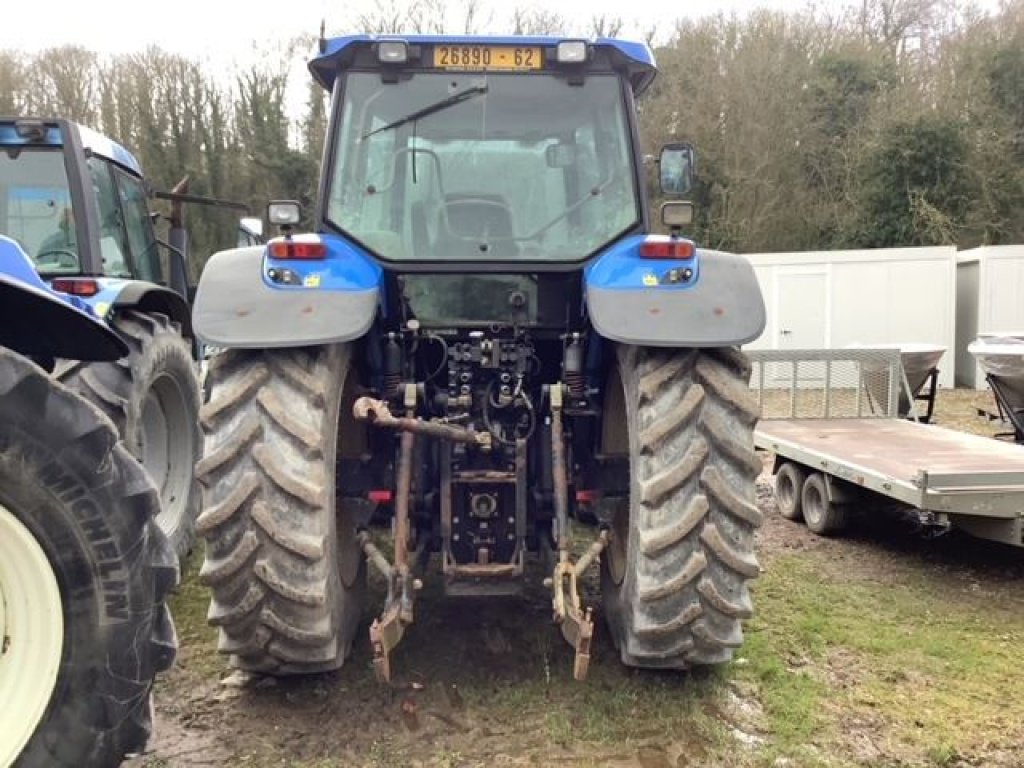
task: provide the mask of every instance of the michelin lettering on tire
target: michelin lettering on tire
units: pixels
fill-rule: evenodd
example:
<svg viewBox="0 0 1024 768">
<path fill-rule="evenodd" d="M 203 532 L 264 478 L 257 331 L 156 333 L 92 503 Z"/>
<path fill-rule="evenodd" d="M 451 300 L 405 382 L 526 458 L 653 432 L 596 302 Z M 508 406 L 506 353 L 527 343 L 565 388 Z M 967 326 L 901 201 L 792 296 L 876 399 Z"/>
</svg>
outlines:
<svg viewBox="0 0 1024 768">
<path fill-rule="evenodd" d="M 155 676 L 173 663 L 178 642 L 165 600 L 178 579 L 177 558 L 155 520 L 159 508 L 157 493 L 145 471 L 121 443 L 111 423 L 102 413 L 30 362 L 8 350 L 0 349 L 0 506 L 10 528 L 23 531 L 23 550 L 41 553 L 46 563 L 37 570 L 44 582 L 47 568 L 53 575 L 62 614 L 59 672 L 38 695 L 48 700 L 40 719 L 22 722 L 22 735 L 30 734 L 24 744 L 14 746 L 10 728 L 17 710 L 10 710 L 0 731 L 0 757 L 16 754 L 15 765 L 69 767 L 112 765 L 145 747 L 151 731 L 150 695 Z"/>
</svg>

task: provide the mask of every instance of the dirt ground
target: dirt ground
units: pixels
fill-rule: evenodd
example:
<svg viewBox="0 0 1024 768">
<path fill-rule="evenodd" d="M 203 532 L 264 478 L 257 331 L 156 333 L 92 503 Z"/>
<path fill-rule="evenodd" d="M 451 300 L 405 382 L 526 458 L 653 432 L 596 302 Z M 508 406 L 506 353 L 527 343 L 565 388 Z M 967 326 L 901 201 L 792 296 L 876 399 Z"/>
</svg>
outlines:
<svg viewBox="0 0 1024 768">
<path fill-rule="evenodd" d="M 751 675 L 745 667 L 756 667 L 773 620 L 765 614 L 789 587 L 767 578 L 774 570 L 809 563 L 827 580 L 887 587 L 894 584 L 957 596 L 958 601 L 1006 610 L 1008 616 L 1024 617 L 1024 558 L 1021 551 L 952 534 L 934 538 L 923 535 L 912 518 L 894 517 L 883 524 L 857 525 L 842 539 L 823 539 L 778 516 L 772 498 L 768 471 L 760 478 L 757 497 L 766 517 L 757 542 L 766 586 L 754 592 L 758 621 L 734 662 L 722 670 L 678 675 L 623 669 L 598 616 L 590 678 L 583 684 L 571 680 L 571 652 L 551 623 L 548 598 L 542 589 L 498 605 L 445 601 L 429 582 L 417 606 L 417 621 L 393 656 L 396 684 L 387 689 L 374 682 L 364 631 L 348 664 L 336 673 L 298 680 L 241 678 L 215 652 L 215 635 L 203 622 L 207 597 L 194 580 L 199 558 L 194 556 L 174 608 L 182 641 L 178 664 L 157 684 L 155 733 L 150 752 L 129 762 L 135 768 L 166 766 L 611 766 L 619 768 L 677 768 L 703 766 L 996 766 L 1006 768 L 1024 766 L 1024 724 L 993 724 L 977 740 L 949 742 L 962 746 L 919 748 L 898 736 L 890 709 L 847 703 L 844 694 L 870 674 L 862 657 L 836 643 L 817 656 L 801 646 L 787 647 L 779 654 L 784 671 L 805 666 L 827 693 L 816 705 L 836 725 L 831 736 L 808 730 L 789 738 L 777 702 L 797 702 L 797 693 L 771 689 L 772 674 Z M 954 391 L 940 393 L 937 422 L 991 436 L 999 427 L 978 417 L 976 408 L 992 408 L 990 394 Z M 913 704 L 918 672 L 901 673 L 884 690 Z M 594 580 L 587 583 L 587 603 L 600 606 Z M 1023 696 L 1018 691 L 989 690 L 992 697 Z M 371 606 L 381 604 L 380 587 L 371 596 Z M 1024 637 L 1014 633 L 1009 641 L 1019 649 Z M 968 719 L 949 728 L 971 728 Z"/>
</svg>

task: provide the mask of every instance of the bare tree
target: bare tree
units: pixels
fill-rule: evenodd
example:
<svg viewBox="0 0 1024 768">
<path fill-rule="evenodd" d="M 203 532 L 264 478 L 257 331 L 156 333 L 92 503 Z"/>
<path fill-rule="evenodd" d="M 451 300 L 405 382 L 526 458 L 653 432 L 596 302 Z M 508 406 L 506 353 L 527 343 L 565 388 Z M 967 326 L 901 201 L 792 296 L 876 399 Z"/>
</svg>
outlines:
<svg viewBox="0 0 1024 768">
<path fill-rule="evenodd" d="M 488 10 L 482 0 L 465 0 L 463 5 L 464 17 L 464 21 L 462 32 L 468 35 L 473 34 L 477 34 L 492 24 L 494 19 L 494 15 L 492 10 Z"/>
<path fill-rule="evenodd" d="M 19 58 L 9 53 L 0 51 L 0 114 L 18 114 L 21 110 L 21 96 L 19 88 L 23 78 L 23 74 L 19 65 Z"/>
<path fill-rule="evenodd" d="M 879 44 L 893 54 L 901 54 L 909 44 L 919 46 L 938 22 L 941 0 L 861 0 L 858 22 L 863 39 Z"/>
<path fill-rule="evenodd" d="M 97 77 L 97 57 L 95 53 L 79 46 L 65 46 L 47 50 L 35 58 L 31 67 L 26 68 L 29 86 L 25 91 L 24 105 L 28 110 L 40 113 L 57 113 L 70 119 L 87 123 L 94 122 L 96 115 Z"/>
<path fill-rule="evenodd" d="M 420 20 L 419 3 L 415 3 L 411 5 L 400 0 L 376 0 L 373 9 L 358 16 L 357 24 L 361 31 L 372 34 L 396 34 L 419 31 Z"/>
<path fill-rule="evenodd" d="M 592 16 L 590 20 L 590 31 L 594 38 L 615 37 L 619 35 L 623 26 L 623 19 L 619 16 L 607 16 L 603 14 Z"/>
<path fill-rule="evenodd" d="M 514 35 L 557 35 L 566 33 L 568 25 L 564 17 L 555 12 L 544 9 L 530 8 L 516 8 L 513 12 L 512 22 Z"/>
</svg>

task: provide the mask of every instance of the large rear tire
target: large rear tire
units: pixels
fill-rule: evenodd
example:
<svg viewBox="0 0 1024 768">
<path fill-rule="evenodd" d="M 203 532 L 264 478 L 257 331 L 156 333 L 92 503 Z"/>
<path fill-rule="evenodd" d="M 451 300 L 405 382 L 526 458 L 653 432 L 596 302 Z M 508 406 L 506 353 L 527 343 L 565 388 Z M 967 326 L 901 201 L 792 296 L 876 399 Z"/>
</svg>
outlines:
<svg viewBox="0 0 1024 768">
<path fill-rule="evenodd" d="M 629 666 L 681 668 L 727 662 L 743 641 L 741 621 L 753 615 L 748 583 L 760 573 L 754 550 L 754 531 L 763 519 L 755 503 L 755 480 L 762 467 L 753 447 L 753 428 L 759 412 L 748 390 L 750 367 L 746 357 L 736 349 L 675 350 L 620 346 L 606 396 L 605 435 L 619 434 L 618 449 L 630 456 L 631 496 L 614 513 L 611 543 L 602 562 L 603 603 L 610 630 L 623 662 Z M 625 430 L 608 420 L 623 419 Z"/>
<path fill-rule="evenodd" d="M 60 380 L 98 407 L 112 420 L 133 456 L 141 462 L 160 492 L 161 508 L 158 523 L 181 558 L 191 549 L 200 500 L 199 488 L 194 475 L 194 467 L 200 456 L 201 436 L 198 421 L 200 398 L 197 368 L 188 342 L 166 316 L 126 310 L 119 312 L 111 322 L 113 328 L 129 346 L 129 356 L 113 362 L 75 363 L 57 371 Z"/>
<path fill-rule="evenodd" d="M 150 695 L 155 674 L 170 667 L 176 652 L 176 635 L 165 601 L 178 576 L 177 559 L 155 522 L 159 499 L 145 472 L 125 449 L 107 420 L 93 407 L 50 378 L 38 367 L 8 350 L 0 350 L 0 636 L 4 640 L 0 653 L 0 765 L 63 767 L 110 766 L 145 747 L 151 728 Z"/>
<path fill-rule="evenodd" d="M 232 664 L 241 669 L 284 675 L 325 671 L 340 667 L 348 655 L 360 619 L 367 575 L 351 513 L 337 505 L 335 481 L 340 440 L 353 439 L 339 427 L 349 421 L 355 382 L 349 371 L 349 347 L 337 345 L 293 350 L 227 350 L 211 358 L 207 375 L 211 394 L 200 415 L 205 435 L 204 455 L 196 470 L 206 491 L 197 529 L 206 540 L 206 557 L 199 579 L 213 589 L 208 621 L 219 628 L 219 651 L 230 655 Z"/>
</svg>

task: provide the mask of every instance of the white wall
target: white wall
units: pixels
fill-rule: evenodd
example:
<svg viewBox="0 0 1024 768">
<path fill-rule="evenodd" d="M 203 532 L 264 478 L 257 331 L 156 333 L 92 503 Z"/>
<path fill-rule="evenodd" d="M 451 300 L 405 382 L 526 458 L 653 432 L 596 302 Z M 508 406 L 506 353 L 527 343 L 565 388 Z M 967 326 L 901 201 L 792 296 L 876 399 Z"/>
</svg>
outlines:
<svg viewBox="0 0 1024 768">
<path fill-rule="evenodd" d="M 749 254 L 764 295 L 768 318 L 765 332 L 747 348 L 755 349 L 841 348 L 851 343 L 869 344 L 924 343 L 943 345 L 947 350 L 940 362 L 940 386 L 952 387 L 954 382 L 956 282 L 956 248 L 939 247 Z"/>
<path fill-rule="evenodd" d="M 986 387 L 984 375 L 965 347 L 981 333 L 1024 333 L 1024 245 L 1002 246 L 986 246 L 962 252 L 958 260 L 957 346 L 965 349 L 959 358 L 957 379 L 965 385 L 982 389 Z"/>
</svg>

